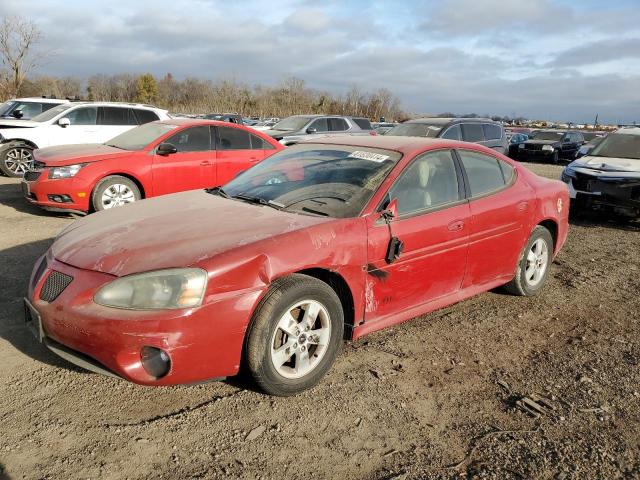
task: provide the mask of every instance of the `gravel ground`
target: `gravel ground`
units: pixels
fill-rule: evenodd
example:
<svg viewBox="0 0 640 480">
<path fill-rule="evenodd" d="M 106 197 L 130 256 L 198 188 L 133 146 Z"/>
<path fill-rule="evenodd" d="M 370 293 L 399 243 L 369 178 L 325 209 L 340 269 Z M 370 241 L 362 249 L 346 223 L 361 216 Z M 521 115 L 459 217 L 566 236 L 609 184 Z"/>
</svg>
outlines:
<svg viewBox="0 0 640 480">
<path fill-rule="evenodd" d="M 151 388 L 138 386 L 76 369 L 36 344 L 22 323 L 22 299 L 34 260 L 46 249 L 57 232 L 74 219 L 66 216 L 45 213 L 24 203 L 16 180 L 0 178 L 0 453 L 0 478 L 249 478 L 411 479 L 416 478 L 640 478 L 640 280 L 640 226 L 599 217 L 588 217 L 572 225 L 567 245 L 553 264 L 549 282 L 540 296 L 528 300 L 493 291 L 346 345 L 331 372 L 317 388 L 293 398 L 272 398 L 254 391 L 250 383 L 242 379 L 189 387 Z M 561 167 L 529 164 L 535 172 L 557 179 Z"/>
</svg>

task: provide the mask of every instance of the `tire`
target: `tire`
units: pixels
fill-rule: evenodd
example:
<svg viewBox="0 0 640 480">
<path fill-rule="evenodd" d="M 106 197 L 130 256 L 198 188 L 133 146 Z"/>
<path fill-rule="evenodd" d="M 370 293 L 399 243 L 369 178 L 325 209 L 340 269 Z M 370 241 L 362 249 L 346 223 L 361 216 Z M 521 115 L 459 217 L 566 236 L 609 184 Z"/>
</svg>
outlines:
<svg viewBox="0 0 640 480">
<path fill-rule="evenodd" d="M 294 274 L 275 281 L 256 309 L 248 330 L 245 345 L 245 361 L 249 372 L 261 389 L 270 394 L 280 396 L 289 396 L 311 388 L 317 384 L 331 367 L 341 347 L 344 327 L 344 317 L 340 300 L 332 288 L 323 282 L 307 275 Z M 317 311 L 316 315 L 311 314 L 310 328 L 306 329 L 304 324 L 307 317 L 304 311 Z"/>
<path fill-rule="evenodd" d="M 31 169 L 33 165 L 33 148 L 28 145 L 19 143 L 21 144 L 11 144 L 5 147 L 0 150 L 0 169 L 5 176 L 16 178 L 23 177 L 25 172 Z"/>
<path fill-rule="evenodd" d="M 99 211 L 120 206 L 138 201 L 142 198 L 140 190 L 136 184 L 130 179 L 126 177 L 118 175 L 115 175 L 106 177 L 99 182 L 94 189 L 91 199 L 94 210 Z"/>
<path fill-rule="evenodd" d="M 553 249 L 553 240 L 550 232 L 544 227 L 537 225 L 533 231 L 527 243 L 520 256 L 515 276 L 509 283 L 504 286 L 505 290 L 512 294 L 520 296 L 533 296 L 537 295 L 546 282 L 549 272 L 549 268 L 552 261 Z M 535 252 L 536 248 L 540 248 L 538 256 Z"/>
<path fill-rule="evenodd" d="M 554 150 L 554 152 L 552 156 L 552 162 L 555 166 L 556 165 L 559 163 L 559 154 L 558 150 Z"/>
</svg>

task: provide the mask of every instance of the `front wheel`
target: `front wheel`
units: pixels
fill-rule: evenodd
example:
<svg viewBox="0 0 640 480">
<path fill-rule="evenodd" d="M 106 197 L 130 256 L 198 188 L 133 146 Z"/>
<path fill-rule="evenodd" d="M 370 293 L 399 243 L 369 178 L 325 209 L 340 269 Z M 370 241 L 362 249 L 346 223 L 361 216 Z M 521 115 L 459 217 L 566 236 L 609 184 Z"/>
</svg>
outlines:
<svg viewBox="0 0 640 480">
<path fill-rule="evenodd" d="M 514 279 L 505 285 L 505 289 L 512 294 L 522 296 L 533 296 L 537 294 L 545 283 L 547 279 L 552 258 L 553 246 L 553 240 L 549 231 L 544 227 L 538 225 L 533 231 L 520 257 Z"/>
<path fill-rule="evenodd" d="M 16 145 L 14 144 L 6 147 L 0 151 L 0 170 L 6 175 L 10 177 L 22 177 L 29 170 L 33 169 L 33 148 L 27 145 L 21 144 Z"/>
<path fill-rule="evenodd" d="M 299 274 L 295 274 L 275 281 L 255 312 L 247 336 L 245 354 L 246 364 L 256 383 L 266 392 L 273 395 L 286 396 L 295 394 L 315 386 L 331 367 L 339 351 L 342 342 L 344 323 L 342 307 L 338 297 L 330 286 L 312 277 Z"/>
<path fill-rule="evenodd" d="M 92 195 L 92 204 L 95 211 L 100 211 L 132 203 L 141 199 L 141 195 L 140 190 L 136 184 L 129 178 L 117 175 L 104 178 L 97 184 Z"/>
</svg>

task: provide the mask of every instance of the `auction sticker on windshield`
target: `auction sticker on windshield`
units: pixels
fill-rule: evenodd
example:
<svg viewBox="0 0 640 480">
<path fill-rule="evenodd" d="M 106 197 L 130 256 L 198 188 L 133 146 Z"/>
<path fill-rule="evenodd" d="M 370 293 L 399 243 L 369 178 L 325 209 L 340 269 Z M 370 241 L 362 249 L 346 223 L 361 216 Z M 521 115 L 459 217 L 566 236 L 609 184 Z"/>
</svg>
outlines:
<svg viewBox="0 0 640 480">
<path fill-rule="evenodd" d="M 379 163 L 380 163 L 388 159 L 390 157 L 387 155 L 379 154 L 371 152 L 363 151 L 354 151 L 347 157 L 351 158 L 355 158 L 373 161 Z"/>
</svg>

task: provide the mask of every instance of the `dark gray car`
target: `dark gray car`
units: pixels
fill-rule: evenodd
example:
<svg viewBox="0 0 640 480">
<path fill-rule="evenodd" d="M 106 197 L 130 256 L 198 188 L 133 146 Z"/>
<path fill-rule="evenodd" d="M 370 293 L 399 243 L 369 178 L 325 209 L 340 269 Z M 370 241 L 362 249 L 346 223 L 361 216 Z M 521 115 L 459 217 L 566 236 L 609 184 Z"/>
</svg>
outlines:
<svg viewBox="0 0 640 480">
<path fill-rule="evenodd" d="M 508 142 L 502 124 L 485 118 L 422 118 L 410 120 L 396 126 L 384 135 L 412 136 L 450 139 L 482 144 L 503 154 L 508 154 Z"/>
<path fill-rule="evenodd" d="M 307 140 L 314 135 L 364 135 L 371 134 L 373 129 L 369 120 L 361 117 L 322 115 L 294 115 L 286 118 L 277 123 L 270 130 L 264 130 L 264 133 L 270 136 L 286 146 L 295 144 L 303 140 Z"/>
</svg>

